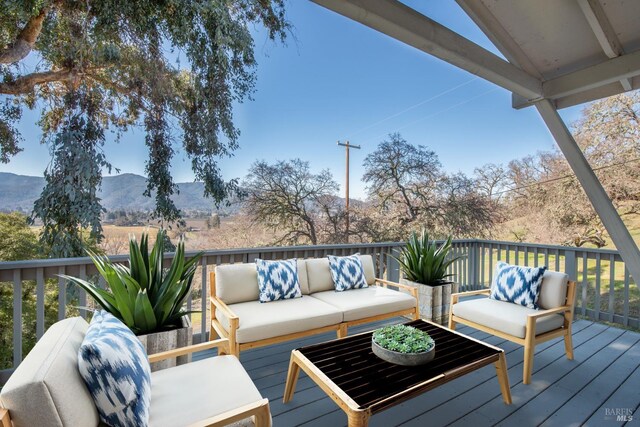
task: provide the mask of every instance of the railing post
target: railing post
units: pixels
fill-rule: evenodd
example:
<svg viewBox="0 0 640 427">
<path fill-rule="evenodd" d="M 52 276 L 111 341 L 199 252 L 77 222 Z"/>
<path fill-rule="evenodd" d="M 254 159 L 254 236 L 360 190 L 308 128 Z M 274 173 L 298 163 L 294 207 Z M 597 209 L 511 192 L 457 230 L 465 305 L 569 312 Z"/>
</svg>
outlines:
<svg viewBox="0 0 640 427">
<path fill-rule="evenodd" d="M 389 247 L 389 251 L 386 258 L 387 264 L 387 280 L 395 282 L 399 282 L 400 278 L 400 272 L 399 265 L 398 261 L 394 257 L 399 257 L 399 249 L 394 247 Z"/>
<path fill-rule="evenodd" d="M 468 285 L 471 290 L 475 290 L 479 288 L 479 258 L 478 243 L 479 242 L 475 241 L 470 242 L 468 247 L 469 249 L 468 253 L 469 258 L 468 263 Z"/>
<path fill-rule="evenodd" d="M 577 273 L 576 254 L 575 250 L 567 248 L 564 250 L 565 258 L 565 273 L 569 276 L 569 280 L 577 281 Z"/>
</svg>

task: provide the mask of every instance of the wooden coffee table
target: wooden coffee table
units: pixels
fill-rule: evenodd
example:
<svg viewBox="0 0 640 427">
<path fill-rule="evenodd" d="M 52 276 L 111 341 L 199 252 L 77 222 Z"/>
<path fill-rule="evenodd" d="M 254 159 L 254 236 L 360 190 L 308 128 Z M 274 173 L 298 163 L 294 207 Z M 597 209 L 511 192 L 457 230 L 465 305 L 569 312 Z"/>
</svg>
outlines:
<svg viewBox="0 0 640 427">
<path fill-rule="evenodd" d="M 371 349 L 372 331 L 344 338 L 304 347 L 292 351 L 283 400 L 285 404 L 292 399 L 300 368 L 319 386 L 347 413 L 349 427 L 366 426 L 372 415 L 487 365 L 494 363 L 504 402 L 510 405 L 511 397 L 504 350 L 427 321 L 417 320 L 405 324 L 428 332 L 436 342 L 436 352 L 434 360 L 425 365 L 414 367 L 405 367 L 386 362 L 374 355 Z"/>
</svg>

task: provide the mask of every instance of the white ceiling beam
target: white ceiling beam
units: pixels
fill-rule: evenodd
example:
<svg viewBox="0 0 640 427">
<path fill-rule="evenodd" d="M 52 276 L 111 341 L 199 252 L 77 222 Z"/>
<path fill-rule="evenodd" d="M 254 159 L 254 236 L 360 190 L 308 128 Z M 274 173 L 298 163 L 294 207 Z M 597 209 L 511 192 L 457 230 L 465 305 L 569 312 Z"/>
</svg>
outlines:
<svg viewBox="0 0 640 427">
<path fill-rule="evenodd" d="M 494 54 L 396 0 L 311 0 L 316 3 L 349 18 L 441 59 L 458 67 L 492 82 L 506 89 L 519 94 L 527 99 L 535 100 L 541 98 L 542 92 L 540 80 Z"/>
<path fill-rule="evenodd" d="M 539 79 L 543 79 L 541 75 L 529 58 L 524 52 L 519 45 L 511 36 L 488 8 L 481 1 L 473 0 L 455 0 L 463 10 L 478 26 L 505 57 L 510 62 L 529 74 Z"/>
<path fill-rule="evenodd" d="M 607 85 L 601 86 L 596 89 L 556 99 L 555 104 L 557 109 L 561 109 L 582 104 L 607 97 L 616 95 L 620 93 L 620 82 L 615 82 Z M 640 77 L 636 77 L 628 80 L 632 83 L 632 90 L 640 89 Z"/>
<path fill-rule="evenodd" d="M 620 56 L 592 66 L 548 80 L 542 83 L 544 98 L 550 99 L 554 101 L 558 99 L 580 94 L 624 79 L 629 79 L 629 83 L 632 88 L 634 87 L 631 78 L 640 75 L 640 50 L 636 52 Z M 534 104 L 531 102 L 523 99 L 520 103 L 514 104 L 514 108 L 520 108 L 529 106 Z"/>
<path fill-rule="evenodd" d="M 536 78 L 542 80 L 542 76 L 530 59 L 493 14 L 481 1 L 473 0 L 456 0 L 461 9 L 469 16 L 505 57 L 510 62 Z M 533 105 L 532 101 L 514 92 L 512 95 L 512 106 L 517 109 L 527 107 Z"/>
<path fill-rule="evenodd" d="M 577 0 L 580 7 L 593 32 L 606 55 L 610 58 L 614 58 L 624 54 L 624 49 L 618 38 L 614 29 L 606 15 L 601 3 L 597 0 Z M 632 85 L 629 78 L 624 78 L 619 81 L 626 92 L 632 89 Z"/>
<path fill-rule="evenodd" d="M 552 99 L 577 93 L 611 83 L 626 78 L 630 78 L 640 74 L 640 51 L 617 57 L 596 65 L 592 66 L 543 82 L 543 90 L 545 98 L 550 98 Z"/>
</svg>

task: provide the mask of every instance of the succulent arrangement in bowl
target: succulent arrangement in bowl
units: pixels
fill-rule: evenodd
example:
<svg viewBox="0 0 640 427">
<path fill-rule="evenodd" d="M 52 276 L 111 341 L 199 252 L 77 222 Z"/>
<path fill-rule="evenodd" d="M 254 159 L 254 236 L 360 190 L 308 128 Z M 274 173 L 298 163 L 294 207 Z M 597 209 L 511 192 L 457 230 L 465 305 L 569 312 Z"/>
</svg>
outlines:
<svg viewBox="0 0 640 427">
<path fill-rule="evenodd" d="M 377 356 L 386 361 L 392 363 L 405 366 L 414 366 L 423 364 L 432 360 L 435 355 L 435 342 L 428 333 L 414 327 L 405 325 L 394 325 L 381 328 L 375 331 L 372 336 L 372 350 Z"/>
</svg>

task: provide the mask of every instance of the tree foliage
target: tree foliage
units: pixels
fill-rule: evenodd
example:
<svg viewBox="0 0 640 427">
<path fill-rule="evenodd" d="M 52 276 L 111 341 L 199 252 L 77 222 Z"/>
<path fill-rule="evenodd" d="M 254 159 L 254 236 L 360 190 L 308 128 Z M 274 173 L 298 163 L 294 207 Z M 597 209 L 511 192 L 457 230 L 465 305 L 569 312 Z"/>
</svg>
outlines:
<svg viewBox="0 0 640 427">
<path fill-rule="evenodd" d="M 31 230 L 27 223 L 27 217 L 20 213 L 0 213 L 0 261 L 17 261 L 38 258 L 40 253 L 36 234 Z M 9 282 L 0 282 L 0 369 L 12 368 L 13 344 L 13 316 L 13 284 Z M 36 310 L 35 281 L 23 281 L 21 299 L 22 297 L 23 354 L 29 351 L 36 342 Z M 57 302 L 58 296 L 57 285 L 45 287 L 45 321 L 48 326 L 55 321 L 57 316 Z"/>
<path fill-rule="evenodd" d="M 308 243 L 314 244 L 338 241 L 344 236 L 344 228 L 341 228 L 341 220 L 344 216 L 344 210 L 338 202 L 336 194 L 338 187 L 329 170 L 324 170 L 316 174 L 312 173 L 308 162 L 297 159 L 289 161 L 280 161 L 270 165 L 264 161 L 259 161 L 253 164 L 243 184 L 247 192 L 245 204 L 248 213 L 253 219 L 266 225 L 271 229 L 280 233 L 277 243 L 285 243 L 289 244 Z"/>
<path fill-rule="evenodd" d="M 20 213 L 15 212 L 13 213 L 0 213 L 0 262 L 5 261 L 27 260 L 37 258 L 39 253 L 36 234 L 31 230 L 27 222 L 27 217 Z"/>
<path fill-rule="evenodd" d="M 590 244 L 601 247 L 607 244 L 606 231 L 582 188 L 561 152 L 557 150 L 542 152 L 511 161 L 508 166 L 508 186 L 512 188 L 504 201 L 513 217 L 522 219 L 506 224 L 512 233 L 524 240 L 558 243 L 579 246 Z M 580 118 L 572 127 L 576 140 L 615 206 L 622 217 L 636 217 L 640 211 L 640 94 L 638 91 L 619 95 L 597 101 L 585 107 Z"/>
<path fill-rule="evenodd" d="M 40 125 L 54 157 L 46 176 L 46 186 L 33 215 L 45 221 L 44 241 L 51 244 L 55 255 L 78 254 L 78 228 L 88 227 L 94 239 L 100 240 L 102 230 L 96 220 L 102 208 L 95 193 L 101 182 L 102 170 L 110 166 L 102 150 L 105 128 L 120 134 L 133 126 L 143 126 L 149 154 L 146 164 L 148 197 L 155 191 L 156 203 L 154 217 L 173 222 L 182 216 L 170 197 L 178 190 L 170 172 L 170 164 L 176 148 L 180 145 L 189 158 L 196 178 L 205 184 L 205 195 L 219 201 L 237 190 L 236 181 L 224 182 L 216 160 L 237 148 L 239 132 L 233 124 L 232 105 L 249 97 L 254 89 L 256 61 L 253 52 L 254 44 L 250 29 L 255 24 L 264 25 L 269 38 L 284 40 L 288 26 L 284 14 L 284 0 L 183 1 L 151 2 L 112 0 L 78 2 L 69 0 L 5 1 L 0 11 L 0 95 L 4 95 L 0 107 L 0 161 L 6 162 L 20 150 L 21 136 L 16 127 L 24 107 L 42 109 Z M 56 199 L 65 207 L 55 207 L 52 200 Z"/>
<path fill-rule="evenodd" d="M 364 162 L 365 170 L 363 180 L 368 186 L 370 208 L 377 219 L 372 221 L 372 216 L 362 212 L 358 226 L 369 231 L 374 240 L 400 240 L 405 238 L 408 232 L 425 228 L 438 237 L 452 234 L 457 238 L 469 236 L 479 237 L 488 235 L 497 218 L 489 197 L 478 192 L 474 181 L 463 174 L 447 174 L 443 171 L 436 153 L 421 145 L 413 145 L 404 140 L 400 134 L 395 133 L 379 144 L 376 150 L 367 156 Z"/>
</svg>

